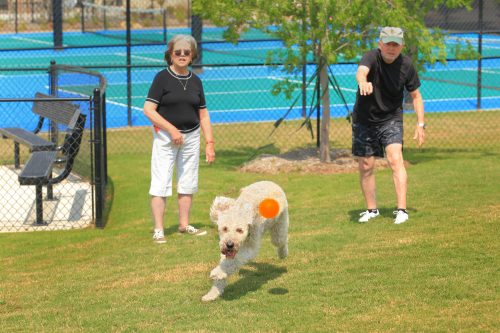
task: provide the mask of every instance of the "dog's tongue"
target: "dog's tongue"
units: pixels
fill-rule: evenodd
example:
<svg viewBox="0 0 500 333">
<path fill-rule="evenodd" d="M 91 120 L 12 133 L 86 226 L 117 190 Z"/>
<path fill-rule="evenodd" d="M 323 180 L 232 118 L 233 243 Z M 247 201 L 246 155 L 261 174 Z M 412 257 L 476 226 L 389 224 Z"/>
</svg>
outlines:
<svg viewBox="0 0 500 333">
<path fill-rule="evenodd" d="M 233 251 L 224 251 L 222 252 L 226 257 L 227 258 L 231 259 L 235 257 L 235 252 Z"/>
</svg>

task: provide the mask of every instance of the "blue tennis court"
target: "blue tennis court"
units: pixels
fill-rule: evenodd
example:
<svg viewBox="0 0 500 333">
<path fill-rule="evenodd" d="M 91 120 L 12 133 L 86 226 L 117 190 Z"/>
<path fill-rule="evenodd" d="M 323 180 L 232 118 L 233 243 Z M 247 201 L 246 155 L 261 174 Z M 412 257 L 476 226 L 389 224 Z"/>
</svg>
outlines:
<svg viewBox="0 0 500 333">
<path fill-rule="evenodd" d="M 203 62 L 210 64 L 228 64 L 237 61 L 242 66 L 205 66 L 199 75 L 204 84 L 208 105 L 213 123 L 274 121 L 283 116 L 297 96 L 302 92 L 297 89 L 289 101 L 281 94 L 275 96 L 271 94 L 272 85 L 286 79 L 301 84 L 302 77 L 287 76 L 276 67 L 243 64 L 261 63 L 268 51 L 283 47 L 280 41 L 261 41 L 256 42 L 245 42 L 235 45 L 228 43 L 218 43 L 207 46 L 203 53 Z M 98 69 L 108 80 L 107 93 L 107 127 L 142 126 L 151 124 L 142 113 L 142 107 L 153 77 L 164 65 L 163 54 L 166 46 L 161 45 L 133 46 L 131 61 L 133 65 L 157 65 L 158 68 L 132 69 L 132 87 L 131 112 L 129 116 L 127 102 L 127 77 L 124 69 Z M 468 111 L 477 109 L 477 60 L 464 61 L 450 61 L 447 66 L 437 65 L 421 73 L 422 87 L 426 112 Z M 122 46 L 75 49 L 51 50 L 9 51 L 0 52 L 3 68 L 30 67 L 46 68 L 52 59 L 61 64 L 80 66 L 95 66 L 124 65 L 126 57 L 126 49 Z M 34 73 L 10 71 L 0 73 L 0 83 L 2 87 L 17 87 L 20 81 L 30 80 L 30 92 L 3 88 L 0 93 L 1 98 L 32 97 L 36 91 L 46 92 L 48 88 L 47 75 L 42 72 Z M 481 85 L 481 103 L 484 110 L 500 108 L 500 58 L 482 60 Z M 355 79 L 356 64 L 340 64 L 330 66 L 348 107 L 352 111 L 357 87 Z M 335 91 L 331 89 L 331 116 L 341 118 L 347 116 L 346 106 Z M 500 46 L 500 36 L 489 36 L 484 39 L 484 47 L 498 53 Z M 300 96 L 298 102 L 286 119 L 299 119 L 303 117 Z M 64 86 L 65 92 L 79 96 L 79 82 Z M 27 38 L 42 41 L 41 34 L 31 34 L 21 37 L 18 33 L 16 38 Z M 0 127 L 10 126 L 10 117 L 0 116 Z M 315 93 L 312 84 L 307 90 L 307 100 L 310 104 Z M 16 109 L 20 116 L 31 111 L 27 107 Z M 307 66 L 308 77 L 314 73 L 314 66 Z M 457 35 L 449 38 L 450 44 L 455 43 Z M 472 42 L 475 36 L 463 35 Z M 0 40 L 7 38 L 12 36 L 1 36 Z"/>
</svg>

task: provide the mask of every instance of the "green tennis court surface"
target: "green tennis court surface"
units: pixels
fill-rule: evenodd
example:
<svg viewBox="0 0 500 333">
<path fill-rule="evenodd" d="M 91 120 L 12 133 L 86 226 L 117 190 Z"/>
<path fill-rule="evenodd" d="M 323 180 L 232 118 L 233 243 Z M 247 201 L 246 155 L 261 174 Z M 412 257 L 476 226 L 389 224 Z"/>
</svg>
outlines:
<svg viewBox="0 0 500 333">
<path fill-rule="evenodd" d="M 285 99 L 283 95 L 273 96 L 270 92 L 274 84 L 286 78 L 301 84 L 302 77 L 287 76 L 278 69 L 260 65 L 251 66 L 243 64 L 262 63 L 268 51 L 284 47 L 280 41 L 243 42 L 236 45 L 228 43 L 209 43 L 203 53 L 203 64 L 222 64 L 239 63 L 243 66 L 206 66 L 199 75 L 203 81 L 209 109 L 214 122 L 274 121 L 284 115 L 300 91 L 295 92 L 292 100 Z M 112 127 L 148 125 L 149 121 L 141 114 L 144 100 L 154 75 L 165 66 L 163 58 L 166 45 L 133 46 L 131 59 L 133 65 L 153 65 L 158 67 L 132 70 L 132 109 L 128 115 L 126 73 L 124 68 L 108 69 L 98 69 L 108 80 L 107 96 L 108 126 Z M 422 85 L 421 90 L 424 97 L 426 112 L 438 112 L 476 110 L 477 104 L 477 61 L 450 61 L 447 66 L 438 65 L 421 74 Z M 74 49 L 7 51 L 0 52 L 1 68 L 12 68 L 30 67 L 47 68 L 51 60 L 55 60 L 58 64 L 81 66 L 101 66 L 124 65 L 126 61 L 126 49 L 122 46 Z M 481 85 L 482 109 L 500 109 L 500 59 L 486 59 L 482 61 Z M 35 91 L 47 91 L 46 73 L 42 71 L 37 73 L 11 70 L 0 72 L 0 81 L 3 87 L 19 87 L 19 80 L 29 80 L 37 83 L 30 86 L 31 92 L 2 89 L 0 97 L 32 97 Z M 331 66 L 348 108 L 352 110 L 357 86 L 354 77 L 357 65 L 353 64 L 341 64 Z M 347 113 L 346 106 L 337 94 L 331 89 L 332 117 L 345 117 Z M 81 82 L 65 84 L 64 91 L 77 94 L 87 90 Z M 297 105 L 287 118 L 294 119 L 302 117 L 302 105 Z M 484 38 L 490 40 L 492 51 L 496 48 L 500 40 L 493 37 Z M 49 43 L 51 36 L 36 35 L 36 40 Z M 312 101 L 314 92 L 312 86 L 307 89 L 307 102 Z M 65 42 L 71 38 L 87 38 L 84 36 L 65 34 Z M 32 35 L 17 35 L 16 40 L 21 43 L 20 38 L 34 39 Z M 311 65 L 307 67 L 307 76 L 313 75 L 315 67 Z M 0 47 L 10 37 L 0 37 Z M 107 40 L 115 38 L 99 37 Z M 216 33 L 213 38 L 218 38 Z"/>
</svg>

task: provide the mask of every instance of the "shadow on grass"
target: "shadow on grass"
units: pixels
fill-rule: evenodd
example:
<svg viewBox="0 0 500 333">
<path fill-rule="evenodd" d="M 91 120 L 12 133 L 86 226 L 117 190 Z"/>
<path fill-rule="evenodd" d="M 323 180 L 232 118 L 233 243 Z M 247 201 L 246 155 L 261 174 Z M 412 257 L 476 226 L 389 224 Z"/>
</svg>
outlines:
<svg viewBox="0 0 500 333">
<path fill-rule="evenodd" d="M 348 213 L 350 217 L 350 221 L 358 224 L 359 222 L 358 221 L 360 217 L 360 213 L 364 212 L 365 211 L 364 207 L 356 210 L 350 210 Z M 388 217 L 395 218 L 395 215 L 392 213 L 397 209 L 395 208 L 391 208 L 383 207 L 381 208 L 377 208 L 379 209 L 380 217 Z M 418 212 L 419 211 L 415 208 L 410 207 L 406 209 L 409 214 Z"/>
<path fill-rule="evenodd" d="M 111 177 L 107 177 L 106 189 L 104 206 L 104 210 L 102 218 L 102 225 L 99 227 L 104 229 L 109 219 L 110 214 L 112 210 L 114 199 L 114 183 Z"/>
<path fill-rule="evenodd" d="M 243 268 L 239 270 L 240 279 L 234 283 L 228 284 L 222 297 L 222 299 L 229 301 L 236 300 L 251 292 L 258 290 L 266 283 L 277 278 L 288 271 L 286 268 L 270 264 L 260 263 L 251 263 L 247 265 L 252 267 L 256 270 L 251 270 Z M 268 292 L 275 295 L 283 295 L 289 292 L 284 288 L 273 288 Z"/>
<path fill-rule="evenodd" d="M 412 164 L 416 164 L 429 162 L 439 160 L 451 159 L 455 159 L 459 155 L 473 155 L 477 158 L 479 156 L 487 157 L 491 156 L 496 155 L 493 151 L 487 149 L 471 148 L 465 148 L 461 149 L 455 148 L 426 148 L 425 146 L 422 148 L 409 148 L 405 147 L 403 153 L 404 159 L 408 161 Z"/>
<path fill-rule="evenodd" d="M 179 227 L 178 223 L 175 223 L 175 224 L 168 227 L 169 228 L 164 228 L 164 232 L 165 236 L 172 235 L 178 233 L 178 229 Z M 206 224 L 196 223 L 188 223 L 194 227 L 202 230 L 207 230 L 207 226 Z M 203 236 L 195 236 L 187 235 L 185 236 L 194 237 L 205 237 Z"/>
</svg>

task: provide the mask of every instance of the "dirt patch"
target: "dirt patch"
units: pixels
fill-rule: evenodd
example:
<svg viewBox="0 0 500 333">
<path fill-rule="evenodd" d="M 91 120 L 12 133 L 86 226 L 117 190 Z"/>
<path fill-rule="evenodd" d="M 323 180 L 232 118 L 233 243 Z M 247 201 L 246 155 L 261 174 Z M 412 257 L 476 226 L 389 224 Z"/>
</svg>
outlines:
<svg viewBox="0 0 500 333">
<path fill-rule="evenodd" d="M 302 148 L 278 155 L 263 154 L 253 160 L 246 163 L 238 170 L 244 172 L 272 174 L 295 172 L 306 174 L 329 174 L 358 172 L 358 166 L 357 158 L 352 155 L 349 149 L 332 149 L 330 152 L 331 162 L 327 163 L 321 163 L 319 159 L 319 152 L 317 148 Z M 389 166 L 385 158 L 376 159 L 376 168 L 388 168 Z M 408 164 L 405 160 L 405 165 L 408 166 Z"/>
</svg>

